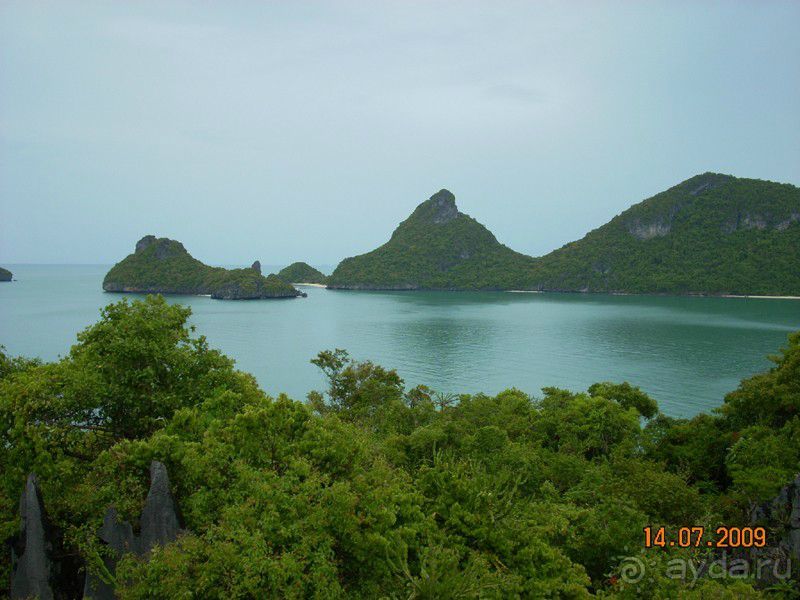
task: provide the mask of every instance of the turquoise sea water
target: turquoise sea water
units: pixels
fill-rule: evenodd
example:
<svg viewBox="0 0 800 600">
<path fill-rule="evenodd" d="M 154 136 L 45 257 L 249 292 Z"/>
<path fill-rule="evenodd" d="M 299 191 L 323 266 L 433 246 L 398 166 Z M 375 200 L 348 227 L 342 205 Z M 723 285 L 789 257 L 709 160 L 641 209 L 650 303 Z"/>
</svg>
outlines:
<svg viewBox="0 0 800 600">
<path fill-rule="evenodd" d="M 719 406 L 725 393 L 735 388 L 740 379 L 770 366 L 765 356 L 776 352 L 791 331 L 800 329 L 800 301 L 784 300 L 548 294 L 426 292 L 355 292 L 305 288 L 309 298 L 292 300 L 220 301 L 202 297 L 171 296 L 170 301 L 191 305 L 198 332 L 206 335 L 211 344 L 237 360 L 238 367 L 254 374 L 268 394 L 283 392 L 302 400 L 310 389 L 323 389 L 323 378 L 309 361 L 320 349 L 345 348 L 357 359 L 368 359 L 397 370 L 409 385 L 423 383 L 438 391 L 459 393 L 496 392 L 513 386 L 536 395 L 544 385 L 583 390 L 596 380 L 629 381 L 656 397 L 663 411 L 673 416 L 689 416 Z M 51 360 L 68 352 L 77 332 L 98 319 L 100 307 L 129 295 L 104 293 L 100 286 L 108 266 L 8 265 L 17 281 L 0 284 L 0 342 L 9 352 Z"/>
</svg>

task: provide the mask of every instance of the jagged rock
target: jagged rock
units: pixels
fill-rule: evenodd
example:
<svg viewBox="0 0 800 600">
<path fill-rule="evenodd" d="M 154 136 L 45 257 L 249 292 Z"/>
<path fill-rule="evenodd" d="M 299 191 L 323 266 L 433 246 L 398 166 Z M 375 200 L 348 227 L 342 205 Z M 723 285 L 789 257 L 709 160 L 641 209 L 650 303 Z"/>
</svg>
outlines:
<svg viewBox="0 0 800 600">
<path fill-rule="evenodd" d="M 99 532 L 99 538 L 113 550 L 113 556 L 104 557 L 105 566 L 112 574 L 115 570 L 117 562 L 124 554 L 132 552 L 139 556 L 145 556 L 157 545 L 164 545 L 175 540 L 180 532 L 180 525 L 174 501 L 170 491 L 168 474 L 164 464 L 154 460 L 150 466 L 150 475 L 151 483 L 140 520 L 140 536 L 135 536 L 130 523 L 119 520 L 116 510 L 111 506 L 106 513 L 103 525 Z M 114 588 L 95 575 L 89 574 L 86 578 L 83 597 L 95 600 L 111 600 L 115 599 Z"/>
<path fill-rule="evenodd" d="M 51 582 L 53 567 L 50 556 L 52 552 L 52 544 L 49 540 L 43 505 L 35 474 L 29 474 L 20 502 L 20 511 L 22 519 L 22 526 L 18 543 L 12 549 L 12 569 L 10 597 L 19 599 L 32 597 L 47 600 L 54 598 Z"/>
<path fill-rule="evenodd" d="M 158 239 L 153 235 L 146 235 L 139 240 L 136 244 L 135 249 L 135 254 L 140 254 L 156 241 Z"/>
<path fill-rule="evenodd" d="M 430 197 L 432 213 L 432 221 L 437 224 L 443 224 L 451 221 L 457 218 L 459 213 L 455 203 L 455 197 L 449 190 L 443 189 Z"/>
<path fill-rule="evenodd" d="M 169 487 L 169 480 L 166 468 L 163 464 L 157 461 L 152 461 L 150 468 L 151 484 L 141 518 L 140 553 L 145 555 L 156 545 L 164 545 L 175 540 L 180 530 L 175 505 Z"/>
<path fill-rule="evenodd" d="M 751 525 L 767 527 L 768 546 L 761 548 L 753 548 L 746 551 L 746 556 L 752 564 L 764 563 L 769 567 L 762 569 L 756 576 L 761 587 L 780 583 L 784 577 L 792 574 L 791 566 L 800 563 L 800 474 L 797 474 L 794 480 L 782 488 L 774 499 L 753 507 L 750 514 Z"/>
<path fill-rule="evenodd" d="M 754 507 L 751 513 L 751 523 L 756 524 L 764 524 L 772 526 L 783 534 L 778 544 L 786 549 L 793 560 L 800 561 L 800 474 L 798 474 L 792 482 L 783 487 L 779 493 L 773 500 Z"/>
<path fill-rule="evenodd" d="M 114 551 L 114 556 L 104 556 L 103 560 L 106 568 L 109 572 L 114 573 L 118 559 L 125 553 L 132 552 L 139 554 L 138 541 L 134 535 L 132 526 L 128 523 L 119 521 L 116 509 L 110 507 L 105 514 L 103 524 L 98 534 L 99 539 Z M 115 600 L 114 587 L 93 574 L 87 574 L 84 589 L 84 598 L 94 600 Z"/>
<path fill-rule="evenodd" d="M 251 266 L 251 270 L 252 269 L 255 271 L 260 274 L 262 273 L 261 269 L 261 265 L 260 261 L 256 260 Z"/>
</svg>

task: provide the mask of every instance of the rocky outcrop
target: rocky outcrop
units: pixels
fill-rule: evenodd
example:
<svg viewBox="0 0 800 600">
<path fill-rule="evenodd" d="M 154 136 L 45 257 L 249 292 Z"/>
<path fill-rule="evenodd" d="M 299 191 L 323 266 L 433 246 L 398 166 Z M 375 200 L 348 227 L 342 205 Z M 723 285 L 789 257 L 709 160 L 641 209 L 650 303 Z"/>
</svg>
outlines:
<svg viewBox="0 0 800 600">
<path fill-rule="evenodd" d="M 0 282 L 10 282 L 12 279 L 12 273 L 6 269 L 0 267 Z"/>
<path fill-rule="evenodd" d="M 260 261 L 257 260 L 252 263 L 251 268 L 253 270 L 260 274 L 262 273 Z"/>
<path fill-rule="evenodd" d="M 18 543 L 12 546 L 11 599 L 32 597 L 47 600 L 54 598 L 51 582 L 53 567 L 51 558 L 52 544 L 45 521 L 44 509 L 35 475 L 29 474 L 20 502 L 20 510 L 22 525 Z"/>
<path fill-rule="evenodd" d="M 671 223 L 665 220 L 644 224 L 637 220 L 627 226 L 629 233 L 638 239 L 643 241 L 658 237 L 662 237 L 668 235 L 671 230 Z"/>
<path fill-rule="evenodd" d="M 180 532 L 179 520 L 175 504 L 170 491 L 170 485 L 166 467 L 158 461 L 152 461 L 150 468 L 150 486 L 140 520 L 140 535 L 136 536 L 130 523 L 119 520 L 116 510 L 112 507 L 106 512 L 103 525 L 98 533 L 100 540 L 111 549 L 113 556 L 104 557 L 105 568 L 113 574 L 118 561 L 124 554 L 133 553 L 139 556 L 147 556 L 156 545 L 163 546 L 175 540 Z M 85 580 L 84 597 L 96 600 L 113 600 L 115 597 L 113 585 L 90 573 Z"/>
<path fill-rule="evenodd" d="M 34 474 L 29 474 L 20 501 L 21 530 L 11 541 L 11 554 L 12 572 L 9 592 L 12 599 L 33 598 L 58 600 L 79 597 L 82 584 L 81 566 L 75 554 L 64 550 L 62 532 L 51 524 L 46 514 L 37 479 Z"/>
<path fill-rule="evenodd" d="M 455 201 L 455 196 L 449 190 L 443 189 L 430 197 L 431 221 L 436 224 L 445 224 L 457 218 L 459 214 Z"/>
<path fill-rule="evenodd" d="M 769 230 L 784 231 L 792 225 L 800 220 L 800 213 L 792 213 L 786 218 L 780 221 L 766 215 L 743 213 L 737 213 L 736 217 L 728 220 L 723 224 L 722 228 L 723 232 L 729 234 L 738 231 L 745 231 L 755 229 L 761 231 Z"/>
<path fill-rule="evenodd" d="M 798 474 L 793 481 L 783 487 L 775 498 L 770 501 L 754 507 L 751 513 L 751 524 L 767 526 L 772 534 L 770 546 L 770 552 L 785 560 L 786 559 L 793 561 L 796 565 L 800 564 L 800 474 Z"/>
</svg>

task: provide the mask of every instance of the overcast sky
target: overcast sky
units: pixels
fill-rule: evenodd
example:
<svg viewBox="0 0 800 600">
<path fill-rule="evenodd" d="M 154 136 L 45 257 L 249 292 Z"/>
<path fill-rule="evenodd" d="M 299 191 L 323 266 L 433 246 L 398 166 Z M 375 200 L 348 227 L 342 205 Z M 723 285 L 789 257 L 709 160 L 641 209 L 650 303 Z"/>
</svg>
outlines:
<svg viewBox="0 0 800 600">
<path fill-rule="evenodd" d="M 800 184 L 800 2 L 751 1 L 747 2 L 254 2 L 0 2 L 0 263 L 113 263 L 128 254 L 142 234 L 179 238 L 196 257 L 213 264 L 280 264 L 295 260 L 328 265 L 381 244 L 416 205 L 444 186 L 455 193 L 459 208 L 489 227 L 503 244 L 537 256 L 587 233 L 634 203 L 700 172 L 712 171 Z"/>
</svg>

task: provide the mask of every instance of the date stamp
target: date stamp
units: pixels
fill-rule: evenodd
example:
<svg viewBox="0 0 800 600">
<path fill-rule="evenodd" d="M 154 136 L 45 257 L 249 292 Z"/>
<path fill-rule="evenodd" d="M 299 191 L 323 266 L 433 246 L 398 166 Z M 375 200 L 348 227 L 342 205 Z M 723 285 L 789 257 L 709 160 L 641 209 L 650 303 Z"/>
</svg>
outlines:
<svg viewBox="0 0 800 600">
<path fill-rule="evenodd" d="M 662 526 L 658 527 L 648 526 L 643 528 L 645 548 L 657 548 L 678 547 L 682 548 L 701 547 L 726 549 L 735 548 L 764 548 L 767 543 L 767 535 L 764 527 L 735 527 L 719 526 L 712 530 L 708 530 L 703 526 L 682 527 L 672 530 Z"/>
</svg>

